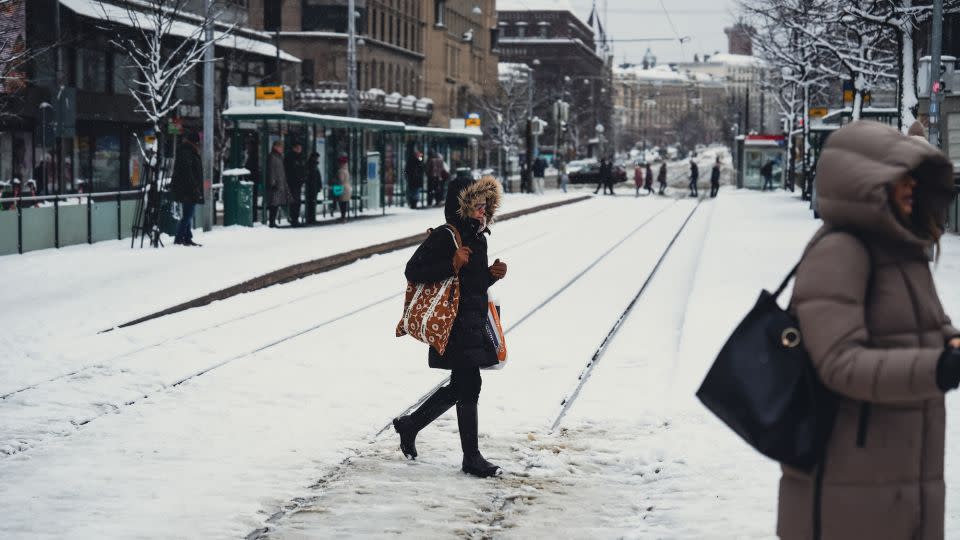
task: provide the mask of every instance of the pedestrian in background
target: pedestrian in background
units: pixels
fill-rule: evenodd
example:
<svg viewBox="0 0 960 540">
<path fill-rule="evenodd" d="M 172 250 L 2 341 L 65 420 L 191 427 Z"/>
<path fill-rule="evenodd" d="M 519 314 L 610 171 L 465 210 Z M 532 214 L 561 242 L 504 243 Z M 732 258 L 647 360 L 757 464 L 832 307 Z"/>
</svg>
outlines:
<svg viewBox="0 0 960 540">
<path fill-rule="evenodd" d="M 770 160 L 762 166 L 760 170 L 761 175 L 764 181 L 762 191 L 770 190 L 774 190 L 773 179 L 773 171 L 774 161 Z"/>
<path fill-rule="evenodd" d="M 306 179 L 307 171 L 305 157 L 303 154 L 302 146 L 299 142 L 295 142 L 285 158 L 285 172 L 287 181 L 292 197 L 292 201 L 289 206 L 289 217 L 292 228 L 301 226 L 300 219 L 300 215 L 302 199 L 302 189 Z"/>
<path fill-rule="evenodd" d="M 508 266 L 498 259 L 488 267 L 486 235 L 501 203 L 500 189 L 496 180 L 488 176 L 477 181 L 458 175 L 451 183 L 445 202 L 446 223 L 455 227 L 461 236 L 463 245 L 458 249 L 446 227 L 437 227 L 412 256 L 406 267 L 405 276 L 410 283 L 433 283 L 458 274 L 460 282 L 460 301 L 445 353 L 441 355 L 431 346 L 428 353 L 428 365 L 432 368 L 451 370 L 450 383 L 434 392 L 412 414 L 394 419 L 393 424 L 400 437 L 401 450 L 410 460 L 418 457 L 415 441 L 419 432 L 455 405 L 463 457 L 462 471 L 481 478 L 501 475 L 501 468 L 487 461 L 479 451 L 477 406 L 482 383 L 480 368 L 496 365 L 498 361 L 492 343 L 485 334 L 484 326 L 487 315 L 488 288 L 506 275 Z"/>
<path fill-rule="evenodd" d="M 534 191 L 538 194 L 544 194 L 545 190 L 545 177 L 547 165 L 546 160 L 542 157 L 535 158 L 533 170 L 534 182 Z"/>
<path fill-rule="evenodd" d="M 415 147 L 411 147 L 406 160 L 405 167 L 405 173 L 407 181 L 407 192 L 408 204 L 411 209 L 416 209 L 420 198 L 420 191 L 423 186 L 425 168 L 423 161 L 423 155 L 417 151 Z"/>
<path fill-rule="evenodd" d="M 443 203 L 442 195 L 443 189 L 444 176 L 448 175 L 442 158 L 438 152 L 434 151 L 428 165 L 428 206 L 438 206 Z"/>
<path fill-rule="evenodd" d="M 203 190 L 203 172 L 202 161 L 199 146 L 199 133 L 191 130 L 184 134 L 175 161 L 170 187 L 174 200 L 181 204 L 181 217 L 173 243 L 188 246 L 200 246 L 193 241 L 192 226 L 196 205 L 204 203 Z"/>
<path fill-rule="evenodd" d="M 283 141 L 279 139 L 272 144 L 271 151 L 268 160 L 268 171 L 269 227 L 277 227 L 277 219 L 280 207 L 285 207 L 291 204 L 293 199 L 290 193 L 286 177 L 283 153 Z"/>
<path fill-rule="evenodd" d="M 699 177 L 699 169 L 694 159 L 691 157 L 690 164 L 690 181 L 689 183 L 690 197 L 698 197 L 698 187 L 697 185 Z"/>
<path fill-rule="evenodd" d="M 558 165 L 558 178 L 560 187 L 563 193 L 567 193 L 567 187 L 569 183 L 569 174 L 567 168 L 567 164 L 561 161 Z"/>
<path fill-rule="evenodd" d="M 664 195 L 667 185 L 667 166 L 666 161 L 662 161 L 658 174 L 659 195 Z"/>
<path fill-rule="evenodd" d="M 646 169 L 645 188 L 648 195 L 652 195 L 654 192 L 653 187 L 653 183 L 654 179 L 652 170 L 651 166 L 648 161 L 646 164 Z"/>
<path fill-rule="evenodd" d="M 633 172 L 635 185 L 636 189 L 635 193 L 635 197 L 639 197 L 640 190 L 644 185 L 644 172 L 641 165 L 638 161 L 635 165 L 635 168 Z"/>
<path fill-rule="evenodd" d="M 307 164 L 306 189 L 306 223 L 311 224 L 316 224 L 317 197 L 322 183 L 322 176 L 319 163 L 320 157 L 319 153 L 314 151 L 310 155 Z"/>
<path fill-rule="evenodd" d="M 714 167 L 712 168 L 711 175 L 710 183 L 711 187 L 710 196 L 711 198 L 715 198 L 718 193 L 720 185 L 721 165 L 721 161 L 719 157 L 717 157 Z"/>
<path fill-rule="evenodd" d="M 338 222 L 343 223 L 347 221 L 347 213 L 352 194 L 351 176 L 349 170 L 349 159 L 347 155 L 341 154 L 338 159 L 338 170 L 336 179 L 333 183 L 334 194 L 341 216 Z"/>
<path fill-rule="evenodd" d="M 823 226 L 813 237 L 797 271 L 791 308 L 797 317 L 807 352 L 823 384 L 837 396 L 837 414 L 822 460 L 813 471 L 800 471 L 784 465 L 779 491 L 778 534 L 782 539 L 840 538 L 940 539 L 944 537 L 944 464 L 945 424 L 944 393 L 960 385 L 960 331 L 953 327 L 939 300 L 929 265 L 939 257 L 939 242 L 954 192 L 952 163 L 938 149 L 877 122 L 857 121 L 831 134 L 818 161 L 816 183 Z"/>
</svg>

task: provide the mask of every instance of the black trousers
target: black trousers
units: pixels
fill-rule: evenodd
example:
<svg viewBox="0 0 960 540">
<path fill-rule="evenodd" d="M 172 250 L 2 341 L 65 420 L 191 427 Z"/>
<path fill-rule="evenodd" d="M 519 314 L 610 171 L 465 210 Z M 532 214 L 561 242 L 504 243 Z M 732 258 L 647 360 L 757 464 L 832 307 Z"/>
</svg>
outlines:
<svg viewBox="0 0 960 540">
<path fill-rule="evenodd" d="M 710 197 L 714 199 L 717 195 L 719 188 L 719 182 L 711 182 L 711 186 Z"/>
<path fill-rule="evenodd" d="M 350 204 L 346 201 L 337 201 L 341 215 L 341 219 L 345 220 L 347 217 L 348 205 Z"/>
<path fill-rule="evenodd" d="M 451 371 L 451 381 L 449 386 L 452 391 L 457 403 L 477 403 L 481 389 L 482 384 L 482 380 L 479 367 L 472 367 L 468 368 L 456 368 Z"/>
<path fill-rule="evenodd" d="M 289 214 L 289 218 L 291 223 L 299 224 L 302 199 L 302 190 L 303 182 L 290 182 L 288 183 L 294 202 L 288 206 Z"/>
</svg>

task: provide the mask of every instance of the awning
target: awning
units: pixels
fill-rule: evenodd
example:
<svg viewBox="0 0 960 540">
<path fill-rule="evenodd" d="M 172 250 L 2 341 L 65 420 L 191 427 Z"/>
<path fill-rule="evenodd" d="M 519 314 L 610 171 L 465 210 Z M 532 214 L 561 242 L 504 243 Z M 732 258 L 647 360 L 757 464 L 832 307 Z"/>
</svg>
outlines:
<svg viewBox="0 0 960 540">
<path fill-rule="evenodd" d="M 131 19 L 131 12 L 136 18 L 136 11 L 129 11 L 126 7 L 110 4 L 96 0 L 60 0 L 60 4 L 81 16 L 130 27 L 142 26 L 147 29 L 151 26 L 145 17 L 135 23 Z M 273 44 L 248 37 L 235 32 L 228 35 L 216 30 L 214 36 L 218 46 L 229 48 L 276 59 L 277 49 Z M 171 25 L 170 33 L 179 37 L 188 38 L 198 36 L 198 27 L 186 21 L 178 21 Z M 280 59 L 289 62 L 299 63 L 300 59 L 280 50 Z"/>
<path fill-rule="evenodd" d="M 222 116 L 227 119 L 252 121 L 263 120 L 275 120 L 296 122 L 308 124 L 315 124 L 333 128 L 356 128 L 385 131 L 404 132 L 406 125 L 401 122 L 387 121 L 317 114 L 297 111 L 272 110 L 254 107 L 233 107 L 223 111 Z"/>
<path fill-rule="evenodd" d="M 481 130 L 471 128 L 457 129 L 453 129 L 418 126 L 408 126 L 404 129 L 408 133 L 416 133 L 447 137 L 459 137 L 470 138 L 481 137 L 483 134 Z"/>
</svg>

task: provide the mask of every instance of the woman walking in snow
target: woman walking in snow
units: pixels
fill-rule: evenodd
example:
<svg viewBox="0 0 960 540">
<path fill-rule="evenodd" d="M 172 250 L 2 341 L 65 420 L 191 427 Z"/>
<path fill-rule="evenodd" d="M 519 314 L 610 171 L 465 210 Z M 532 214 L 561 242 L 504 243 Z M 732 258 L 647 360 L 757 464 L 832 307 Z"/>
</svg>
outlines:
<svg viewBox="0 0 960 540">
<path fill-rule="evenodd" d="M 654 192 L 653 187 L 653 173 L 649 161 L 646 165 L 646 173 L 645 184 L 644 186 L 646 190 L 648 195 L 652 195 Z"/>
<path fill-rule="evenodd" d="M 442 356 L 430 346 L 428 359 L 429 367 L 451 370 L 450 383 L 436 391 L 412 414 L 394 419 L 393 424 L 400 437 L 401 450 L 410 459 L 416 458 L 415 438 L 419 432 L 455 404 L 463 457 L 462 471 L 475 476 L 486 477 L 500 475 L 501 469 L 484 458 L 478 449 L 478 422 L 477 405 L 481 387 L 480 368 L 496 365 L 498 361 L 492 344 L 485 335 L 484 328 L 487 309 L 487 289 L 498 280 L 506 277 L 507 265 L 498 259 L 488 267 L 486 234 L 490 234 L 489 228 L 500 205 L 501 198 L 499 182 L 488 176 L 476 181 L 459 176 L 450 183 L 445 203 L 445 221 L 459 231 L 463 244 L 458 250 L 445 227 L 438 227 L 416 251 L 406 266 L 406 279 L 413 283 L 434 283 L 458 273 L 460 281 L 460 303 L 445 352 Z"/>
<path fill-rule="evenodd" d="M 634 179 L 636 190 L 635 197 L 639 197 L 640 190 L 644 185 L 644 181 L 643 170 L 639 162 L 635 164 L 634 175 Z"/>
<path fill-rule="evenodd" d="M 338 222 L 342 223 L 347 221 L 348 208 L 352 195 L 351 179 L 349 169 L 349 159 L 347 155 L 343 154 L 338 157 L 338 171 L 335 179 L 332 185 L 334 199 L 337 203 L 341 216 Z"/>
<path fill-rule="evenodd" d="M 664 196 L 667 185 L 667 166 L 665 160 L 661 164 L 658 174 L 658 179 L 659 189 L 658 194 Z"/>
<path fill-rule="evenodd" d="M 850 124 L 831 135 L 818 164 L 816 184 L 824 226 L 812 238 L 797 272 L 791 307 L 798 319 L 805 346 L 823 383 L 838 396 L 838 412 L 823 458 L 814 471 L 806 472 L 784 466 L 779 491 L 778 535 L 784 539 L 841 538 L 941 539 L 944 535 L 944 394 L 960 384 L 960 332 L 952 326 L 938 298 L 929 264 L 939 256 L 939 241 L 953 192 L 952 165 L 936 148 L 879 123 L 859 121 Z"/>
</svg>

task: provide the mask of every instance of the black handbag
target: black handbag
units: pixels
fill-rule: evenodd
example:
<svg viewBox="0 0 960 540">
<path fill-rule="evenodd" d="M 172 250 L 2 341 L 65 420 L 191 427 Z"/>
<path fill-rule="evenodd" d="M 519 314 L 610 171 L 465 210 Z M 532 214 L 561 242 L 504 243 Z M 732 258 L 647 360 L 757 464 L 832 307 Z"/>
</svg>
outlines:
<svg viewBox="0 0 960 540">
<path fill-rule="evenodd" d="M 696 394 L 703 404 L 749 444 L 761 453 L 781 463 L 803 470 L 810 470 L 821 460 L 834 423 L 837 407 L 837 397 L 823 385 L 804 346 L 797 319 L 778 305 L 777 300 L 797 271 L 799 262 L 773 294 L 763 290 L 754 306 L 725 343 Z"/>
</svg>

